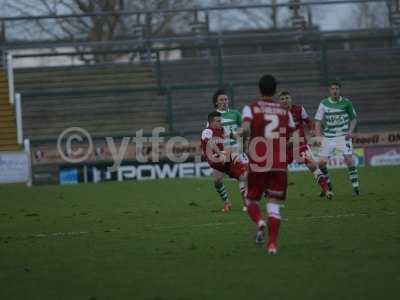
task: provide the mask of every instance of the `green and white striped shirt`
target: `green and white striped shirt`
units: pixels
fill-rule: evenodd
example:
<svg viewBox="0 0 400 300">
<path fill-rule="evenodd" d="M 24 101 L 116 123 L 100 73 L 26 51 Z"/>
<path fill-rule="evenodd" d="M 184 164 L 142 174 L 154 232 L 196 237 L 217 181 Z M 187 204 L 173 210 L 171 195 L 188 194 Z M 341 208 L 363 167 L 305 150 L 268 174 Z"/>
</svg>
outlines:
<svg viewBox="0 0 400 300">
<path fill-rule="evenodd" d="M 229 136 L 230 133 L 234 133 L 241 125 L 242 121 L 241 114 L 239 111 L 233 109 L 229 109 L 225 111 L 216 110 L 222 114 L 222 125 L 224 129 L 228 136 Z M 228 138 L 224 143 L 225 146 L 236 146 L 238 145 L 236 140 Z"/>
<path fill-rule="evenodd" d="M 315 116 L 315 120 L 322 122 L 323 126 L 323 135 L 328 138 L 343 136 L 347 134 L 349 129 L 349 123 L 356 118 L 356 113 L 352 104 L 350 100 L 344 97 L 340 97 L 338 101 L 334 101 L 329 97 L 322 100 L 320 104 L 317 112 Z"/>
</svg>

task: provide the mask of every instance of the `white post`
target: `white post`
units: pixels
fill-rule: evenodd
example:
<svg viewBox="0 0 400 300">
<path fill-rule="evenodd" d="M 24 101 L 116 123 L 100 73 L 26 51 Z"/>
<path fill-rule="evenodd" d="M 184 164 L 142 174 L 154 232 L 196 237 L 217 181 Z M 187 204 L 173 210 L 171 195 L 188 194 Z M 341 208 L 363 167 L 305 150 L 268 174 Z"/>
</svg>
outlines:
<svg viewBox="0 0 400 300">
<path fill-rule="evenodd" d="M 29 139 L 25 139 L 23 145 L 24 143 L 24 148 L 28 158 L 28 178 L 26 184 L 27 187 L 31 187 L 32 185 L 32 169 L 31 152 L 30 141 Z"/>
<path fill-rule="evenodd" d="M 15 104 L 16 118 L 17 136 L 17 140 L 19 145 L 22 145 L 23 143 L 23 132 L 22 113 L 21 94 L 19 93 L 17 93 L 15 98 L 16 102 Z"/>
<path fill-rule="evenodd" d="M 7 56 L 7 64 L 8 80 L 9 98 L 10 104 L 14 105 L 14 92 L 15 94 L 14 85 L 14 72 L 13 61 L 13 57 L 12 53 L 8 53 Z"/>
</svg>

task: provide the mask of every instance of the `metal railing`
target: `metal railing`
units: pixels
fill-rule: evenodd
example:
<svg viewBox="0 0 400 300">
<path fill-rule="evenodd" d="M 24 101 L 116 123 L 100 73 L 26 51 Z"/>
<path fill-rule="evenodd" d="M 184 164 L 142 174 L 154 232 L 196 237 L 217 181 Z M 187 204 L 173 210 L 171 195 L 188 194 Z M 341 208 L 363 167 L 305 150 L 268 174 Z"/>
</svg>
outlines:
<svg viewBox="0 0 400 300">
<path fill-rule="evenodd" d="M 264 41 L 260 40 L 252 41 L 253 36 L 249 35 L 245 43 L 237 41 L 235 42 L 222 42 L 218 40 L 212 40 L 200 45 L 192 45 L 194 44 L 170 47 L 148 47 L 150 48 L 139 47 L 131 49 L 124 49 L 109 51 L 88 51 L 41 53 L 33 54 L 17 54 L 10 58 L 9 63 L 13 65 L 13 60 L 28 58 L 31 59 L 47 57 L 75 57 L 85 55 L 130 55 L 133 53 L 144 53 L 143 57 L 146 57 L 145 63 L 153 66 L 154 74 L 159 91 L 164 92 L 169 84 L 166 83 L 165 76 L 165 72 L 167 64 L 173 64 L 180 61 L 184 63 L 185 57 L 183 52 L 194 52 L 185 58 L 191 59 L 204 59 L 209 61 L 213 60 L 213 72 L 219 86 L 227 85 L 226 78 L 226 72 L 224 68 L 225 60 L 229 57 L 235 57 L 225 54 L 231 50 L 239 49 L 242 47 L 250 47 L 253 49 L 261 49 L 266 46 L 271 46 L 270 40 Z M 400 38 L 400 34 L 396 35 L 389 31 L 378 31 L 375 36 L 369 31 L 366 36 L 364 31 L 351 32 L 353 33 L 346 32 L 347 37 L 343 37 L 343 32 L 337 32 L 336 34 L 311 36 L 302 36 L 295 40 L 291 39 L 287 40 L 278 40 L 273 43 L 274 47 L 285 49 L 293 52 L 317 55 L 320 60 L 320 68 L 321 84 L 325 83 L 333 77 L 339 77 L 342 75 L 332 73 L 328 67 L 330 63 L 329 54 L 333 47 L 345 50 L 347 46 L 353 50 L 359 48 L 359 51 L 371 51 L 360 46 L 356 43 L 378 43 L 380 48 L 387 49 L 391 51 L 400 51 L 400 48 L 395 47 L 395 40 Z M 177 50 L 182 54 L 181 59 L 171 61 L 161 59 L 167 54 Z M 254 50 L 249 55 L 253 54 L 270 55 L 267 50 Z M 207 50 L 207 55 L 197 54 L 203 50 Z M 369 74 L 378 78 L 383 74 Z M 308 48 L 303 51 L 303 47 Z M 10 74 L 11 79 L 14 74 Z M 144 63 L 139 61 L 138 64 Z M 129 63 L 128 59 L 125 63 Z"/>
<path fill-rule="evenodd" d="M 329 5 L 367 3 L 387 2 L 387 0 L 325 0 L 323 1 L 310 1 L 306 2 L 296 1 L 289 1 L 285 3 L 267 4 L 239 5 L 229 5 L 209 6 L 205 7 L 197 6 L 185 8 L 174 8 L 150 10 L 143 10 L 121 11 L 116 12 L 112 11 L 95 12 L 91 13 L 73 14 L 48 15 L 36 16 L 24 16 L 4 17 L 0 18 L 0 21 L 27 20 L 54 19 L 77 18 L 82 17 L 105 16 L 125 15 L 128 16 L 140 14 L 167 14 L 177 12 L 194 12 L 203 11 L 205 12 L 237 9 L 238 10 L 250 9 L 277 8 L 284 7 L 293 9 L 294 6 L 299 7 L 307 7 L 319 5 Z"/>
<path fill-rule="evenodd" d="M 113 39 L 117 41 L 123 39 L 131 40 L 134 38 L 148 40 L 154 39 L 162 37 L 161 35 L 154 33 L 152 22 L 153 16 L 173 14 L 187 14 L 191 15 L 192 20 L 188 22 L 187 29 L 182 31 L 192 36 L 193 39 L 198 38 L 201 33 L 193 33 L 192 30 L 200 24 L 209 22 L 208 16 L 205 21 L 198 21 L 198 13 L 201 12 L 207 16 L 215 12 L 239 11 L 269 9 L 288 9 L 292 11 L 293 17 L 293 21 L 297 18 L 303 18 L 299 12 L 299 8 L 308 8 L 316 6 L 322 6 L 352 4 L 363 3 L 387 3 L 387 0 L 327 0 L 325 1 L 310 1 L 306 2 L 296 1 L 289 1 L 284 3 L 270 4 L 244 5 L 217 6 L 201 7 L 176 8 L 172 9 L 148 10 L 112 11 L 87 13 L 83 14 L 66 14 L 33 16 L 22 16 L 6 17 L 0 18 L 1 38 L 6 45 L 15 42 L 21 43 L 50 42 L 59 41 L 66 42 L 70 45 L 78 41 L 82 42 L 89 41 L 88 37 L 80 32 L 76 32 L 73 39 L 67 34 L 61 35 L 63 24 L 57 24 L 58 21 L 67 22 L 71 20 L 89 21 L 92 17 L 103 18 L 125 18 L 131 20 L 130 26 L 131 30 L 126 33 L 117 34 Z M 35 34 L 23 35 L 23 31 L 17 35 L 18 28 L 35 29 Z M 204 31 L 209 32 L 210 28 L 209 24 L 204 24 Z M 141 28 L 141 34 L 136 34 L 137 28 Z M 315 21 L 308 20 L 310 26 Z M 52 32 L 49 28 L 59 34 Z M 46 29 L 50 32 L 45 33 Z M 174 36 L 168 36 L 169 39 Z M 56 29 L 60 29 L 58 33 Z"/>
<path fill-rule="evenodd" d="M 149 49 L 140 48 L 140 51 L 150 51 L 155 59 L 152 62 L 156 79 L 156 84 L 152 86 L 140 88 L 123 88 L 102 90 L 100 94 L 118 95 L 151 92 L 157 93 L 163 95 L 165 102 L 166 119 L 170 135 L 178 134 L 185 135 L 190 135 L 194 133 L 189 131 L 185 132 L 177 130 L 176 126 L 175 113 L 173 109 L 173 104 L 176 99 L 176 91 L 187 91 L 212 90 L 222 87 L 227 87 L 230 94 L 231 102 L 231 106 L 235 107 L 237 90 L 246 87 L 252 87 L 256 86 L 256 82 L 252 80 L 229 81 L 224 67 L 227 56 L 224 54 L 227 50 L 242 46 L 240 43 L 214 43 L 210 45 L 192 45 L 176 47 L 148 48 Z M 304 54 L 316 57 L 320 60 L 319 78 L 301 78 L 290 80 L 284 79 L 280 81 L 281 84 L 290 85 L 313 85 L 317 86 L 324 85 L 330 80 L 335 79 L 339 79 L 343 81 L 351 81 L 389 79 L 400 79 L 400 74 L 388 73 L 348 74 L 343 74 L 333 72 L 330 67 L 330 53 L 332 44 L 336 46 L 335 52 L 339 44 L 344 49 L 344 43 L 371 42 L 378 42 L 383 45 L 376 50 L 366 49 L 362 47 L 356 50 L 358 54 L 367 51 L 387 51 L 400 54 L 400 48 L 390 47 L 393 40 L 400 37 L 391 33 L 387 33 L 374 36 L 363 36 L 359 37 L 349 36 L 345 38 L 339 36 L 337 37 L 304 38 L 296 41 L 282 41 L 281 44 L 284 49 L 291 45 L 311 45 L 316 50 L 307 50 Z M 163 52 L 178 50 L 208 49 L 213 54 L 214 66 L 213 72 L 215 80 L 200 84 L 190 84 L 186 83 L 176 84 L 167 84 L 165 78 L 165 65 L 167 62 L 161 59 Z M 24 97 L 65 96 L 69 96 L 78 95 L 84 98 L 87 95 L 94 94 L 98 94 L 100 90 L 92 90 L 89 88 L 85 90 L 79 90 L 63 91 L 62 94 L 58 90 L 36 91 L 32 91 L 23 95 Z M 15 55 L 14 59 L 30 57 L 36 57 L 66 55 L 76 55 L 76 53 L 50 53 L 52 54 L 20 55 Z M 265 42 L 254 42 L 253 44 L 249 43 L 252 48 L 262 48 L 257 46 L 269 44 Z M 129 53 L 129 50 L 120 50 L 116 53 Z M 343 53 L 350 53 L 350 51 L 343 49 Z M 118 137 L 124 133 L 114 133 Z M 384 44 L 388 47 L 384 49 Z M 33 142 L 38 142 L 34 138 Z M 298 50 L 297 53 L 303 53 Z"/>
</svg>

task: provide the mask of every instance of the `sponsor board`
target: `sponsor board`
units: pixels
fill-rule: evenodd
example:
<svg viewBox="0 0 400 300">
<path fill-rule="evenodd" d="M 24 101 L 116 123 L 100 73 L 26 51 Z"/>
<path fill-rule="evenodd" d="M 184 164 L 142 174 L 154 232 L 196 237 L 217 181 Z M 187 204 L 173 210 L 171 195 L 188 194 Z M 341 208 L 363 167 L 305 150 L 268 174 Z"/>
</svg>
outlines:
<svg viewBox="0 0 400 300">
<path fill-rule="evenodd" d="M 71 167 L 65 166 L 60 167 L 59 173 L 60 185 L 62 182 L 69 184 L 79 182 L 88 182 L 117 181 L 142 180 L 151 180 L 173 178 L 187 178 L 211 176 L 212 171 L 207 162 L 192 162 L 178 163 L 164 162 L 156 164 L 140 164 L 136 162 L 126 162 L 119 167 L 114 171 L 110 170 L 111 164 L 96 164 L 73 166 L 74 173 L 72 174 Z"/>
<path fill-rule="evenodd" d="M 141 180 L 150 180 L 172 178 L 185 178 L 211 176 L 212 171 L 207 162 L 202 162 L 198 163 L 192 162 L 188 162 L 176 164 L 171 163 L 153 164 L 136 164 L 122 165 L 115 171 L 109 171 L 107 166 L 100 167 L 96 166 L 88 167 L 88 178 L 89 182 L 112 181 Z"/>
<path fill-rule="evenodd" d="M 17 183 L 28 182 L 30 177 L 30 166 L 29 159 L 28 155 L 24 152 L 20 153 L 8 153 L 0 154 L 0 183 Z"/>
<path fill-rule="evenodd" d="M 155 147 L 152 143 L 145 142 L 142 147 L 138 147 L 135 143 L 131 141 L 123 153 L 123 161 L 137 161 L 141 163 L 157 163 L 151 158 L 155 155 L 160 161 L 169 159 L 172 156 L 176 157 L 187 156 L 191 159 L 202 156 L 201 148 L 199 139 L 188 139 L 186 143 L 177 143 L 171 148 L 167 146 L 169 139 L 166 138 Z M 356 148 L 363 148 L 373 146 L 396 145 L 400 145 L 400 132 L 386 132 L 382 133 L 358 133 L 353 136 L 353 146 Z M 37 165 L 53 163 L 65 163 L 58 150 L 54 145 L 32 146 L 33 159 L 33 163 Z M 95 142 L 92 152 L 88 154 L 87 163 L 101 163 L 113 161 L 115 159 L 108 143 L 104 141 Z M 116 150 L 121 151 L 122 145 L 121 139 L 115 138 L 115 144 Z M 85 145 L 81 150 L 86 151 Z"/>
<path fill-rule="evenodd" d="M 178 158 L 186 156 L 190 158 L 198 157 L 202 156 L 200 145 L 200 141 L 188 141 L 188 144 L 184 145 L 178 143 L 170 149 L 165 146 L 167 146 L 167 142 L 161 142 L 156 148 L 150 143 L 145 143 L 142 148 L 138 148 L 133 144 L 129 144 L 123 152 L 123 161 L 136 161 L 142 163 L 152 163 L 152 158 L 155 157 L 159 159 L 159 161 L 153 161 L 155 164 L 172 156 Z M 59 151 L 53 146 L 34 146 L 32 150 L 33 155 L 32 160 L 35 165 L 43 165 L 51 163 L 67 163 L 60 155 Z M 113 161 L 115 158 L 108 145 L 103 143 L 104 144 L 95 144 L 92 152 L 88 154 L 86 162 L 89 163 L 104 163 Z M 116 146 L 117 152 L 121 150 L 121 142 L 116 139 Z M 82 150 L 84 153 L 87 149 L 82 145 Z"/>
<path fill-rule="evenodd" d="M 347 167 L 344 161 L 344 159 L 342 155 L 336 155 L 331 157 L 330 157 L 328 161 L 328 168 L 345 168 Z M 356 148 L 353 152 L 353 160 L 356 166 L 364 166 L 365 164 L 365 156 L 364 149 L 362 148 Z M 303 164 L 300 164 L 295 162 L 289 165 L 289 171 L 305 171 L 309 169 Z M 318 162 L 318 158 L 316 154 L 316 159 Z"/>
<path fill-rule="evenodd" d="M 400 132 L 386 132 L 384 133 L 358 133 L 354 135 L 353 140 L 353 145 L 356 147 L 365 147 L 369 146 L 386 145 L 400 144 Z"/>
<path fill-rule="evenodd" d="M 74 184 L 78 182 L 86 182 L 120 181 L 141 180 L 149 180 L 183 178 L 207 177 L 212 175 L 212 171 L 207 162 L 196 162 L 174 163 L 166 161 L 156 164 L 140 164 L 136 162 L 127 162 L 123 164 L 114 171 L 109 170 L 110 164 L 96 164 L 75 166 L 74 168 L 68 167 L 61 167 L 59 174 L 60 184 Z M 335 156 L 329 159 L 328 166 L 331 168 L 345 168 L 346 166 L 342 156 Z M 364 149 L 355 149 L 354 154 L 354 161 L 357 166 L 364 166 Z M 289 167 L 289 171 L 308 171 L 307 167 L 303 164 L 293 163 Z"/>
<path fill-rule="evenodd" d="M 70 168 L 72 169 L 61 169 L 59 173 L 59 183 L 62 185 L 67 185 L 78 184 L 78 169 L 74 168 Z"/>
<path fill-rule="evenodd" d="M 305 164 L 301 163 L 294 162 L 289 165 L 288 166 L 289 171 L 292 172 L 307 171 L 308 169 Z"/>
<path fill-rule="evenodd" d="M 347 167 L 344 161 L 344 159 L 343 155 L 337 155 L 329 158 L 328 163 L 328 168 L 345 168 Z M 355 148 L 353 152 L 353 161 L 355 166 L 363 166 L 365 165 L 365 161 L 364 156 L 365 156 L 363 148 Z"/>
<path fill-rule="evenodd" d="M 374 166 L 400 165 L 400 146 L 383 146 L 379 147 L 370 147 L 366 148 L 366 161 L 367 165 Z"/>
</svg>

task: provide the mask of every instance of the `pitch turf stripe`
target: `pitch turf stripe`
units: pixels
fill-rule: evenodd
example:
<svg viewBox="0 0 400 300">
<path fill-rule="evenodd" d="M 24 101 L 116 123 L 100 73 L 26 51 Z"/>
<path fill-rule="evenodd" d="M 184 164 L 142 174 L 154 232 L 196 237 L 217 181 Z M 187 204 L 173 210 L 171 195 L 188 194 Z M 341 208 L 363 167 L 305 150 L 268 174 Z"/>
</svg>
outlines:
<svg viewBox="0 0 400 300">
<path fill-rule="evenodd" d="M 15 238 L 19 239 L 30 238 L 53 238 L 64 237 L 79 236 L 91 234 L 96 234 L 104 232 L 116 232 L 123 231 L 120 229 L 106 229 L 102 231 L 76 231 L 66 232 L 44 233 L 33 234 L 22 236 L 0 236 L 0 238 Z M 144 229 L 155 230 L 161 230 L 165 229 L 169 230 L 174 229 L 182 229 L 190 227 L 194 228 L 199 227 L 214 227 L 231 225 L 244 224 L 250 222 L 246 220 L 242 222 L 229 222 L 207 223 L 199 224 L 167 226 L 149 227 Z M 362 216 L 370 216 L 370 213 L 350 213 L 346 214 L 331 215 L 313 216 L 288 216 L 287 218 L 283 218 L 283 221 L 300 220 L 315 220 L 332 219 L 353 217 Z M 383 215 L 388 216 L 393 216 L 397 215 L 396 212 L 382 212 L 379 214 L 374 214 L 374 216 L 378 217 Z"/>
</svg>

